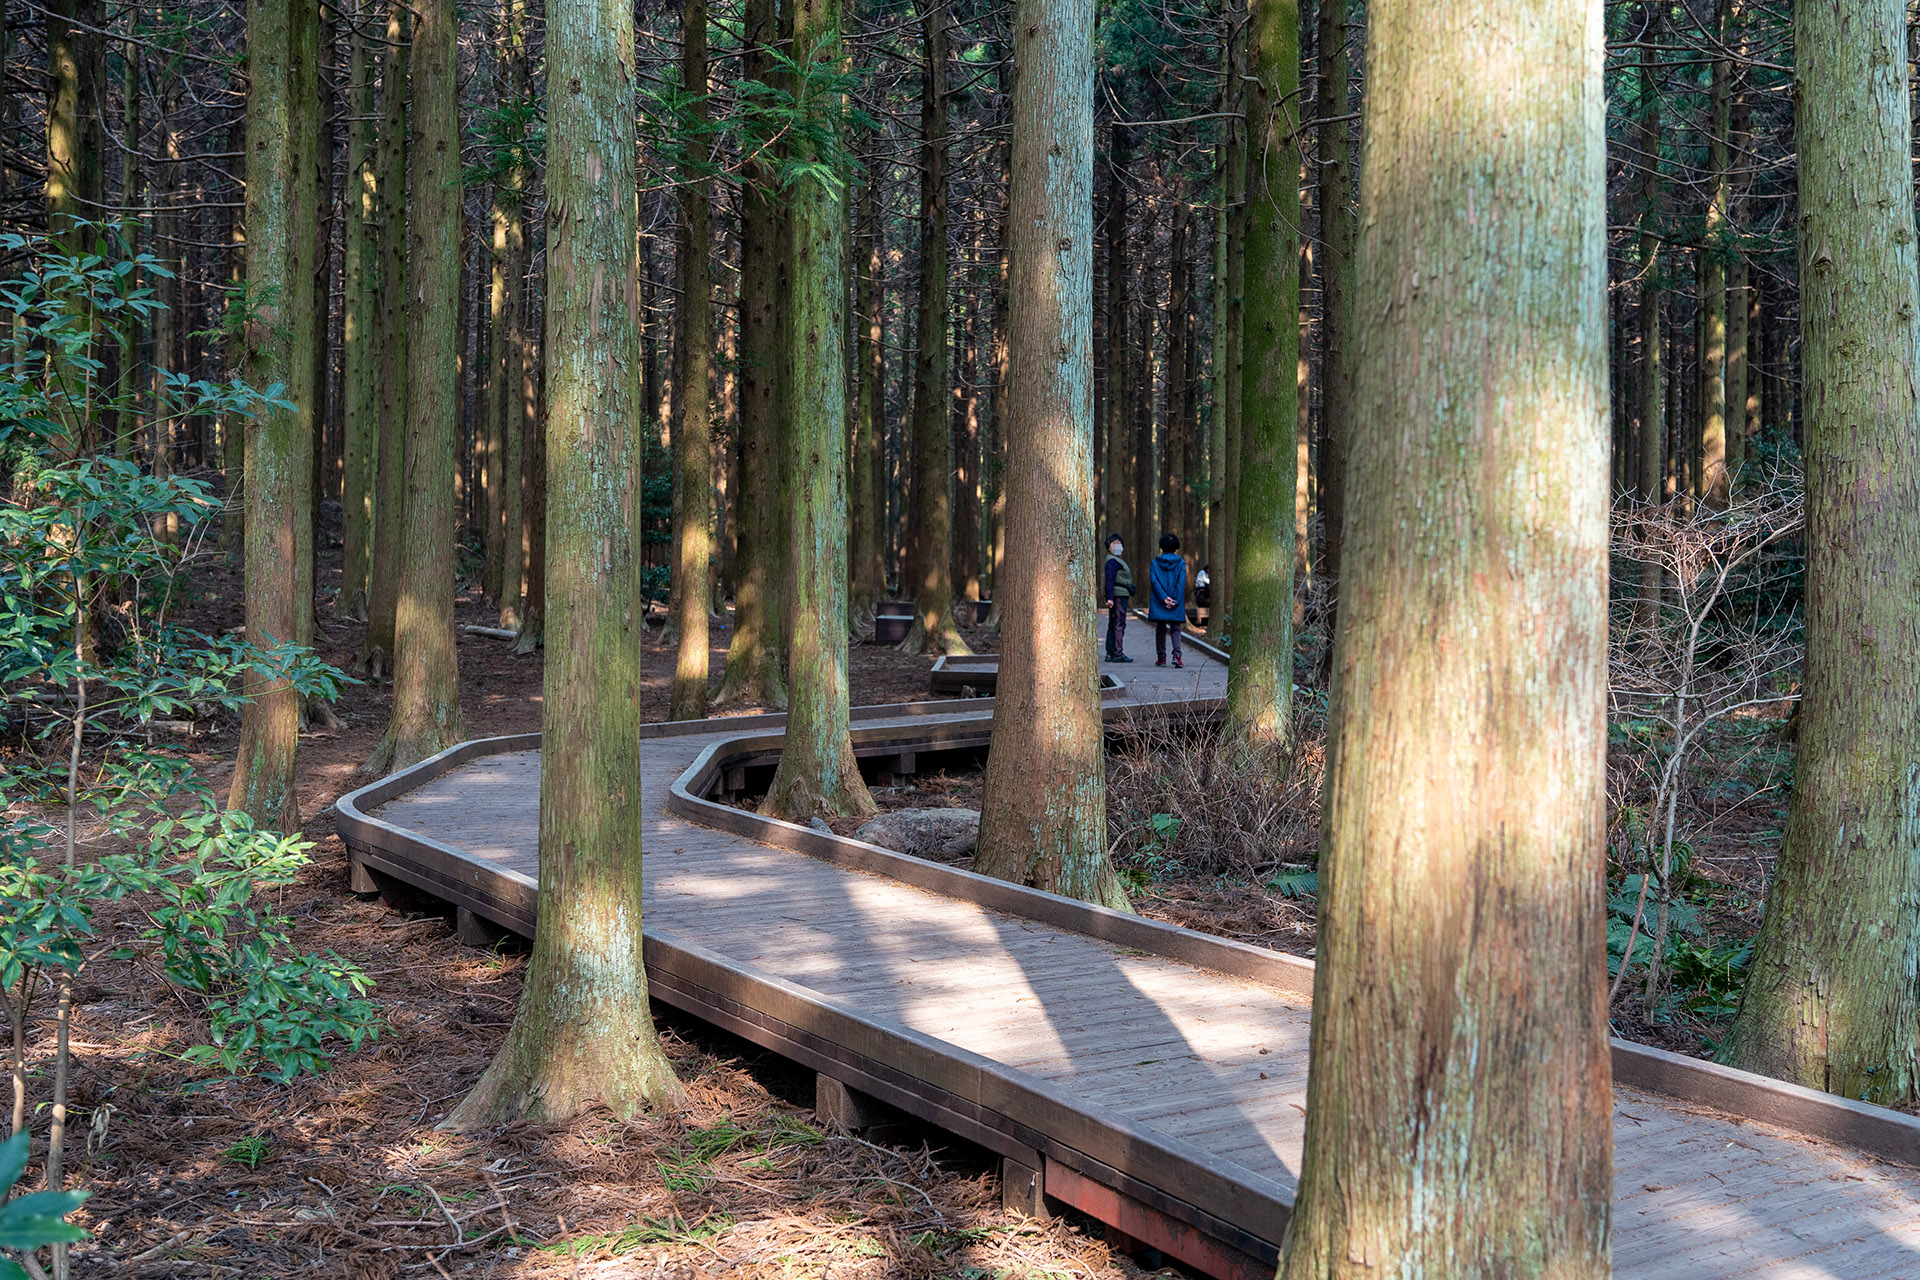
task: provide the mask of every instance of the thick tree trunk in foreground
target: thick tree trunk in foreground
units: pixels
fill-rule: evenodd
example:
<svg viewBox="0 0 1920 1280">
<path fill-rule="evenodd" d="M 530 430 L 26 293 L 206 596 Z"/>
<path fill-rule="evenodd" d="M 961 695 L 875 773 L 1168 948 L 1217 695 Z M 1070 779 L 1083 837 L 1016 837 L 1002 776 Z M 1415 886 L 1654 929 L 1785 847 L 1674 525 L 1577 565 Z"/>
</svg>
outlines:
<svg viewBox="0 0 1920 1280">
<path fill-rule="evenodd" d="M 405 191 L 407 168 L 407 109 L 410 92 L 410 22 L 404 6 L 390 2 L 381 59 L 382 110 L 375 171 L 378 202 L 379 307 L 378 440 L 374 482 L 374 528 L 370 567 L 368 619 L 358 667 L 376 673 L 392 671 L 407 501 L 405 482 L 405 431 L 407 391 L 408 277 Z"/>
<path fill-rule="evenodd" d="M 293 409 L 266 408 L 246 421 L 245 617 L 250 641 L 264 645 L 296 643 L 300 637 L 300 553 L 311 519 L 311 476 L 317 388 L 310 353 L 314 321 L 312 260 L 315 246 L 315 103 L 311 77 L 316 61 L 317 13 L 309 0 L 252 0 L 248 14 L 250 61 L 246 135 L 249 166 L 246 269 L 249 286 L 258 292 L 258 313 L 245 332 L 245 376 L 254 387 L 281 385 Z M 245 812 L 260 826 L 291 832 L 301 823 L 294 781 L 301 699 L 288 681 L 255 679 L 249 683 L 228 806 Z"/>
<path fill-rule="evenodd" d="M 1236 611 L 1227 700 L 1227 735 L 1235 747 L 1272 753 L 1286 744 L 1291 726 L 1293 658 L 1294 494 L 1298 464 L 1296 455 L 1300 204 L 1297 177 L 1301 160 L 1297 132 L 1288 118 L 1299 86 L 1299 13 L 1297 0 L 1253 0 L 1249 33 L 1248 125 L 1251 151 L 1261 159 L 1248 169 L 1244 317 L 1245 373 L 1242 380 L 1242 435 L 1233 599 Z"/>
<path fill-rule="evenodd" d="M 1604 141 L 1600 0 L 1376 0 L 1370 7 L 1369 79 L 1355 304 L 1357 353 L 1342 617 L 1332 697 L 1307 1129 L 1301 1182 L 1280 1273 L 1287 1280 L 1419 1275 L 1594 1280 L 1609 1275 L 1612 1107 L 1604 986 L 1605 748 L 1608 507 Z"/>
<path fill-rule="evenodd" d="M 997 573 L 993 594 L 1003 608 L 999 674 L 975 868 L 983 873 L 1124 910 L 1128 904 L 1108 859 L 1103 736 L 1093 602 L 1101 553 L 1094 526 L 1092 375 L 1092 0 L 1018 0 L 1013 26 L 1018 72 L 1013 91 L 1009 221 L 1009 371 L 1002 403 L 1005 447 L 1006 537 L 1013 550 Z"/>
<path fill-rule="evenodd" d="M 406 437 L 405 442 L 407 505 L 402 532 L 401 590 L 397 608 L 392 720 L 376 758 L 393 770 L 407 767 L 461 740 L 457 653 L 453 623 L 457 358 L 461 234 L 458 111 L 455 80 L 457 48 L 454 0 L 414 0 L 412 147 L 408 189 L 409 292 Z"/>
<path fill-rule="evenodd" d="M 710 236 L 711 218 L 705 156 L 697 151 L 681 178 L 682 239 L 678 256 L 679 296 L 676 309 L 679 328 L 672 445 L 675 456 L 674 481 L 678 491 L 675 507 L 674 630 L 678 637 L 676 668 L 670 697 L 669 720 L 697 719 L 706 715 L 709 671 L 709 623 L 713 593 L 713 506 L 711 415 Z M 683 11 L 682 90 L 698 97 L 687 110 L 699 149 L 707 144 L 701 128 L 707 117 L 707 0 L 686 0 Z"/>
<path fill-rule="evenodd" d="M 641 529 L 630 513 L 638 506 L 641 475 L 636 327 L 632 7 L 623 0 L 554 5 L 548 23 L 550 254 L 547 324 L 550 489 L 558 496 L 551 514 L 542 736 L 539 921 L 519 1009 L 501 1052 L 447 1124 L 475 1129 L 518 1117 L 554 1123 L 597 1103 L 623 1118 L 685 1100 L 651 1024 L 642 954 L 641 650 Z"/>
<path fill-rule="evenodd" d="M 1806 673 L 1787 829 L 1738 1015 L 1721 1052 L 1722 1061 L 1856 1099 L 1903 1106 L 1916 1097 L 1916 968 L 1920 963 L 1920 721 L 1920 627 L 1916 626 L 1915 582 L 1920 582 L 1920 406 L 1916 406 L 1916 343 L 1920 343 L 1902 5 L 1894 0 L 1811 0 L 1796 6 L 1796 89 L 1807 486 Z"/>
<path fill-rule="evenodd" d="M 786 426 L 783 465 L 792 506 L 787 524 L 795 536 L 787 555 L 793 605 L 789 643 L 790 706 L 780 760 L 762 812 L 801 823 L 813 817 L 865 815 L 878 811 L 858 770 L 849 734 L 847 571 L 845 282 L 842 249 L 845 227 L 843 174 L 809 176 L 790 188 L 788 203 L 790 288 L 783 334 L 793 403 L 808 408 Z M 836 68 L 842 58 L 840 0 L 796 0 L 792 56 L 801 67 Z M 817 86 L 801 84 L 797 108 L 819 123 L 837 122 L 839 106 Z M 824 166 L 834 164 L 832 156 L 807 157 Z"/>
<path fill-rule="evenodd" d="M 911 502 L 912 587 L 917 617 L 901 648 L 914 652 L 965 654 L 971 651 L 959 634 L 953 616 L 954 459 L 952 433 L 948 219 L 948 29 L 952 19 L 944 0 L 935 0 L 923 14 L 925 61 L 922 86 L 921 247 L 913 419 Z"/>
</svg>

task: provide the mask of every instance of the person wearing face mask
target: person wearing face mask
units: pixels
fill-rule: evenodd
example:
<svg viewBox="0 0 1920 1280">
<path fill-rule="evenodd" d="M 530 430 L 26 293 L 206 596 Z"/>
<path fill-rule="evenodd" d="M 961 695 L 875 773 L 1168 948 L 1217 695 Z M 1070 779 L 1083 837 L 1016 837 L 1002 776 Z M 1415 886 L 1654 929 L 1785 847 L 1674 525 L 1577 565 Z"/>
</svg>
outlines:
<svg viewBox="0 0 1920 1280">
<path fill-rule="evenodd" d="M 1130 569 L 1123 556 L 1124 540 L 1116 533 L 1108 538 L 1108 556 L 1105 563 L 1103 599 L 1109 612 L 1106 646 L 1106 661 L 1118 663 L 1128 663 L 1134 661 L 1124 653 L 1124 638 L 1127 612 L 1134 591 Z"/>
</svg>

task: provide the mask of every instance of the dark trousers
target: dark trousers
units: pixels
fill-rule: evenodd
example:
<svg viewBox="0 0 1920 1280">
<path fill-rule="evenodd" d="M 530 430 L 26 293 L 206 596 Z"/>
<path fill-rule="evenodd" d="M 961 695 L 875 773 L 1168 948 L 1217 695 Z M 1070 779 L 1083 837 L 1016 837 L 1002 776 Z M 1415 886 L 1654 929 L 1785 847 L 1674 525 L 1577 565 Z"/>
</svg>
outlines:
<svg viewBox="0 0 1920 1280">
<path fill-rule="evenodd" d="M 1156 659 L 1163 662 L 1166 657 L 1166 644 L 1168 635 L 1172 636 L 1172 654 L 1175 662 L 1183 662 L 1183 656 L 1181 642 L 1182 624 L 1177 621 L 1161 620 L 1155 622 L 1155 639 Z"/>
<path fill-rule="evenodd" d="M 1107 657 L 1117 657 L 1123 653 L 1124 637 L 1126 626 L 1126 612 L 1130 602 L 1130 598 L 1116 596 L 1109 611 L 1106 645 Z"/>
</svg>

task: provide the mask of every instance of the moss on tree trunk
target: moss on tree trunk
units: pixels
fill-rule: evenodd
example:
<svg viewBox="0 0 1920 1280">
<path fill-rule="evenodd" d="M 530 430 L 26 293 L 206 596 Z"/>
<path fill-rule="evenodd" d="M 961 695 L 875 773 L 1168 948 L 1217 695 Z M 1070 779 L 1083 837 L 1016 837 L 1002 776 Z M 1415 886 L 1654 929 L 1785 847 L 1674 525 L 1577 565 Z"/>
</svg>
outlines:
<svg viewBox="0 0 1920 1280">
<path fill-rule="evenodd" d="M 310 601 L 311 575 L 300 571 L 303 545 L 310 553 L 311 483 L 318 386 L 309 349 L 314 339 L 313 262 L 316 239 L 317 102 L 313 90 L 319 16 L 309 0 L 253 0 L 248 13 L 250 61 L 246 135 L 248 157 L 246 275 L 254 309 L 244 336 L 244 374 L 255 387 L 281 386 L 291 408 L 268 407 L 245 421 L 246 517 L 244 525 L 246 619 L 249 639 L 262 645 L 300 641 L 302 583 Z M 301 825 L 294 777 L 301 701 L 289 682 L 256 678 L 249 684 L 228 804 L 263 826 L 291 832 Z"/>
<path fill-rule="evenodd" d="M 650 1108 L 679 1105 L 684 1097 L 651 1024 L 642 951 L 641 644 L 643 609 L 639 499 L 641 464 L 635 247 L 632 7 L 623 0 L 556 5 L 549 14 L 548 186 L 551 265 L 546 316 L 550 557 L 546 599 L 540 838 L 539 923 L 519 1008 L 505 1045 L 448 1125 L 477 1128 L 511 1119 L 562 1120 L 597 1102 L 624 1119 Z"/>
<path fill-rule="evenodd" d="M 1893 0 L 1810 0 L 1794 7 L 1807 495 L 1805 619 L 1807 652 L 1788 825 L 1739 1011 L 1721 1052 L 1722 1061 L 1856 1099 L 1906 1105 L 1916 1098 L 1917 972 L 1920 967 L 1920 640 L 1920 406 L 1916 402 L 1916 344 L 1920 339 L 1903 5 Z"/>
<path fill-rule="evenodd" d="M 1248 127 L 1253 164 L 1249 164 L 1245 235 L 1244 372 L 1241 382 L 1242 421 L 1233 586 L 1235 616 L 1227 701 L 1227 733 L 1237 747 L 1270 753 L 1285 745 L 1291 728 L 1296 458 L 1299 264 L 1298 249 L 1300 153 L 1295 106 L 1299 84 L 1299 13 L 1297 0 L 1253 0 L 1249 30 Z"/>
<path fill-rule="evenodd" d="M 791 187 L 787 207 L 790 285 L 782 334 L 792 404 L 806 407 L 785 426 L 782 489 L 790 498 L 787 526 L 794 536 L 787 557 L 792 605 L 789 650 L 790 702 L 781 759 L 762 807 L 767 814 L 803 822 L 814 816 L 861 815 L 878 811 L 854 761 L 849 728 L 847 568 L 845 283 L 842 240 L 846 233 L 841 149 L 813 150 L 804 157 L 829 172 L 806 176 Z M 793 13 L 793 59 L 800 68 L 829 73 L 842 64 L 840 0 L 797 0 Z M 839 130 L 845 108 L 838 91 L 817 74 L 798 78 L 796 108 L 828 130 Z"/>
<path fill-rule="evenodd" d="M 401 526 L 400 592 L 396 608 L 392 719 L 380 752 L 385 768 L 403 769 L 456 743 L 462 737 L 453 607 L 455 560 L 455 459 L 461 226 L 458 109 L 456 86 L 457 31 L 454 0 L 418 0 L 413 4 L 411 158 L 407 192 L 409 297 L 405 450 L 406 507 Z"/>
</svg>

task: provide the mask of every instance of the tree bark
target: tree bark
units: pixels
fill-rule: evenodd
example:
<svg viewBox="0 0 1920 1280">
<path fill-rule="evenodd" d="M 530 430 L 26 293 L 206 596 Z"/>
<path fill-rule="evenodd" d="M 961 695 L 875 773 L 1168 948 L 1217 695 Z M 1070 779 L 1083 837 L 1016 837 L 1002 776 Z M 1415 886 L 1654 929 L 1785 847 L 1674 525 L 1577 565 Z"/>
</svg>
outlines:
<svg viewBox="0 0 1920 1280">
<path fill-rule="evenodd" d="M 788 700 L 781 659 L 785 645 L 782 591 L 785 549 L 779 524 L 781 431 L 778 416 L 779 323 L 778 259 L 783 221 L 770 163 L 763 157 L 746 164 L 742 195 L 741 263 L 738 301 L 740 365 L 738 450 L 740 457 L 741 491 L 736 535 L 735 612 L 725 671 L 712 700 L 714 706 L 745 704 L 783 710 Z M 771 46 L 778 36 L 774 0 L 747 0 L 744 26 L 743 75 L 764 83 L 772 73 Z"/>
<path fill-rule="evenodd" d="M 994 589 L 1003 610 L 999 673 L 975 867 L 985 874 L 1125 910 L 1127 901 L 1107 856 L 1106 789 L 1094 611 L 1100 553 L 1094 526 L 1092 379 L 1092 221 L 1093 117 L 1093 0 L 1017 0 L 1012 31 L 1018 70 L 1013 89 L 1009 221 L 1009 370 L 1004 405 L 1007 539 L 1019 552 L 1007 558 Z"/>
<path fill-rule="evenodd" d="M 1905 7 L 1894 0 L 1827 0 L 1795 6 L 1795 136 L 1799 139 L 1800 281 L 1806 416 L 1806 668 L 1787 828 L 1740 1007 L 1720 1055 L 1724 1062 L 1856 1099 L 1903 1107 L 1916 1098 L 1916 1035 L 1920 1033 L 1920 782 L 1920 626 L 1916 626 L 1914 583 L 1920 580 L 1920 403 L 1915 402 L 1920 311 L 1908 151 L 1911 121 L 1905 74 Z"/>
<path fill-rule="evenodd" d="M 687 107 L 691 155 L 681 174 L 681 242 L 678 256 L 679 292 L 675 314 L 679 324 L 672 447 L 675 455 L 675 582 L 673 627 L 678 637 L 676 669 L 670 696 L 669 720 L 698 719 L 706 715 L 709 671 L 709 623 L 713 593 L 713 485 L 712 481 L 710 207 L 705 155 L 708 83 L 707 0 L 686 0 L 683 11 L 682 89 L 694 97 Z"/>
<path fill-rule="evenodd" d="M 860 207 L 860 269 L 857 281 L 856 331 L 857 391 L 851 464 L 852 550 L 850 558 L 849 624 L 857 629 L 874 613 L 885 592 L 885 568 L 882 548 L 884 525 L 884 371 L 883 316 L 884 233 L 879 204 L 877 168 L 880 162 L 878 155 L 870 156 Z"/>
<path fill-rule="evenodd" d="M 1727 455 L 1728 409 L 1727 354 L 1728 327 L 1727 214 L 1730 185 L 1729 147 L 1732 65 L 1727 46 L 1731 0 L 1715 0 L 1712 37 L 1716 51 L 1712 64 L 1707 172 L 1708 198 L 1700 272 L 1702 341 L 1700 353 L 1701 455 L 1697 484 L 1701 498 L 1712 508 L 1725 507 L 1730 495 Z"/>
<path fill-rule="evenodd" d="M 454 623 L 455 517 L 454 487 L 461 224 L 459 203 L 460 165 L 456 73 L 457 37 L 454 0 L 414 0 L 412 156 L 407 194 L 410 296 L 405 447 L 407 506 L 402 532 L 401 590 L 396 613 L 396 639 L 392 719 L 376 758 L 392 769 L 403 769 L 458 742 L 462 736 Z"/>
<path fill-rule="evenodd" d="M 504 218 L 504 283 L 500 327 L 495 338 L 503 394 L 494 409 L 499 419 L 503 474 L 498 603 L 500 628 L 517 629 L 522 625 L 529 552 L 527 506 L 529 459 L 525 443 L 539 409 L 533 388 L 533 347 L 535 327 L 530 316 L 526 280 L 528 261 L 525 220 L 526 180 L 524 125 L 516 125 L 511 143 L 516 151 L 498 192 Z M 508 103 L 522 104 L 528 96 L 525 42 L 525 0 L 509 0 L 505 7 L 504 90 Z"/>
<path fill-rule="evenodd" d="M 1640 208 L 1638 313 L 1640 350 L 1640 446 L 1635 497 L 1649 508 L 1663 503 L 1666 426 L 1661 311 L 1664 282 L 1659 221 L 1663 195 L 1659 167 L 1660 100 L 1655 77 L 1658 38 L 1661 27 L 1661 5 L 1649 2 L 1641 5 L 1644 30 L 1638 76 L 1643 117 L 1637 134 L 1643 154 Z M 1650 557 L 1638 567 L 1638 625 L 1649 634 L 1657 622 L 1664 588 L 1663 569 Z"/>
<path fill-rule="evenodd" d="M 945 0 L 931 0 L 922 12 L 925 58 L 923 66 L 919 300 L 913 405 L 912 475 L 910 480 L 912 572 L 916 619 L 901 647 L 910 652 L 966 654 L 971 651 L 957 631 L 952 610 L 954 592 L 952 570 L 954 462 L 952 430 L 950 327 L 951 311 L 948 234 L 949 178 L 948 30 L 952 19 Z"/>
<path fill-rule="evenodd" d="M 372 169 L 374 145 L 374 86 L 366 22 L 370 21 L 371 5 L 355 3 L 350 34 L 347 96 L 349 112 L 343 267 L 342 380 L 343 481 L 342 486 L 342 583 L 335 609 L 341 618 L 366 619 L 374 511 L 375 457 L 380 430 L 377 408 L 379 355 L 374 330 L 378 307 L 375 290 L 378 269 L 376 188 Z"/>
<path fill-rule="evenodd" d="M 1248 147 L 1245 248 L 1244 360 L 1238 518 L 1232 599 L 1236 610 L 1226 709 L 1227 740 L 1241 751 L 1275 753 L 1287 743 L 1291 727 L 1293 655 L 1294 507 L 1296 460 L 1299 267 L 1299 132 L 1287 114 L 1299 88 L 1299 13 L 1297 0 L 1253 0 L 1249 30 Z"/>
<path fill-rule="evenodd" d="M 300 633 L 301 550 L 309 532 L 315 391 L 310 346 L 314 321 L 312 256 L 315 246 L 314 148 L 317 142 L 317 113 L 311 78 L 317 55 L 317 15 L 312 0 L 251 0 L 247 14 L 250 57 L 245 128 L 248 157 L 246 271 L 254 309 L 244 335 L 243 373 L 254 387 L 282 386 L 291 408 L 266 407 L 246 421 L 245 601 L 248 638 L 257 645 L 294 644 Z M 289 681 L 254 676 L 249 680 L 228 804 L 261 826 L 291 833 L 301 826 L 295 775 L 301 699 Z"/>
<path fill-rule="evenodd" d="M 1415 1275 L 1599 1280 L 1609 1274 L 1612 1108 L 1605 983 L 1605 794 L 1608 531 L 1605 154 L 1600 0 L 1376 0 L 1369 8 L 1368 82 L 1356 284 L 1354 388 L 1342 629 L 1334 671 L 1320 863 L 1322 882 L 1304 1160 L 1280 1274 L 1286 1280 Z"/>
<path fill-rule="evenodd" d="M 555 5 L 548 15 L 550 251 L 553 255 L 546 320 L 551 415 L 550 484 L 554 494 L 542 727 L 539 925 L 515 1022 L 497 1058 L 448 1121 L 450 1128 L 482 1128 L 516 1118 L 557 1123 L 596 1103 L 625 1120 L 647 1109 L 678 1108 L 686 1100 L 651 1023 L 642 953 L 641 641 L 641 526 L 630 514 L 639 506 L 642 454 L 636 351 L 633 8 L 624 0 Z"/>
<path fill-rule="evenodd" d="M 1317 20 L 1318 82 L 1316 104 L 1319 171 L 1321 314 L 1321 390 L 1318 498 L 1324 531 L 1319 572 L 1328 585 L 1326 626 L 1325 669 L 1330 672 L 1335 648 L 1342 567 L 1348 444 L 1351 427 L 1354 255 L 1357 230 L 1352 207 L 1353 177 L 1352 124 L 1342 118 L 1348 114 L 1350 76 L 1346 26 L 1349 0 L 1319 0 Z"/>
<path fill-rule="evenodd" d="M 1185 415 L 1185 389 L 1189 378 L 1188 363 L 1190 325 L 1189 271 L 1191 212 L 1182 190 L 1175 188 L 1169 254 L 1167 369 L 1167 391 L 1164 442 L 1163 520 L 1167 530 L 1179 537 L 1190 562 L 1198 546 L 1189 516 L 1189 461 L 1191 425 Z"/>
<path fill-rule="evenodd" d="M 405 432 L 407 392 L 408 276 L 405 191 L 408 164 L 407 123 L 411 73 L 410 17 L 406 5 L 389 0 L 385 37 L 381 53 L 382 109 L 375 174 L 378 204 L 379 302 L 379 441 L 374 483 L 374 513 L 368 619 L 357 667 L 376 675 L 392 671 L 407 502 L 405 479 Z"/>
<path fill-rule="evenodd" d="M 849 728 L 847 596 L 846 387 L 843 177 L 836 152 L 803 156 L 830 172 L 801 178 L 787 193 L 791 282 L 783 335 L 793 403 L 809 408 L 786 426 L 784 467 L 792 506 L 788 523 L 794 534 L 789 561 L 793 607 L 789 651 L 791 700 L 780 760 L 762 811 L 792 821 L 878 812 L 854 760 Z M 797 0 L 793 13 L 793 57 L 797 66 L 817 70 L 838 68 L 842 57 L 840 0 Z M 816 80 L 802 78 L 796 89 L 796 110 L 823 127 L 837 128 L 841 104 Z"/>
</svg>

